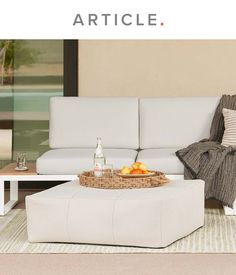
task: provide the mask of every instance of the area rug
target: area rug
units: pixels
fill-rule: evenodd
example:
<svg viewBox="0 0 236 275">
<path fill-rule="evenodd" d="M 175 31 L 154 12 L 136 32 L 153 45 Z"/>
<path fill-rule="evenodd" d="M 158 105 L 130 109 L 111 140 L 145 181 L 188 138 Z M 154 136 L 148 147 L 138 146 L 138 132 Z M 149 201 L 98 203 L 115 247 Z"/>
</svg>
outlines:
<svg viewBox="0 0 236 275">
<path fill-rule="evenodd" d="M 222 209 L 206 209 L 205 214 L 205 226 L 195 231 L 195 232 L 163 249 L 156 249 L 118 246 L 81 244 L 37 243 L 32 244 L 27 241 L 26 220 L 26 211 L 21 209 L 12 210 L 6 217 L 0 217 L 0 253 L 236 253 L 236 216 L 225 216 Z"/>
</svg>

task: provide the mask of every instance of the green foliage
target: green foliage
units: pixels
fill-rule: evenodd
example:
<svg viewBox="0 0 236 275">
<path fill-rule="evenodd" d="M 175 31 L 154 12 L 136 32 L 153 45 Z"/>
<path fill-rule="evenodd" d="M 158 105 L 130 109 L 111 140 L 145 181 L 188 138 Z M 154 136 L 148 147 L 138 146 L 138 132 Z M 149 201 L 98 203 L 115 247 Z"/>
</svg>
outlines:
<svg viewBox="0 0 236 275">
<path fill-rule="evenodd" d="M 22 65 L 31 65 L 35 63 L 37 61 L 39 53 L 40 53 L 39 50 L 27 47 L 27 43 L 26 41 L 18 40 L 0 40 L 0 52 L 4 47 L 5 54 L 5 58 L 3 66 L 6 73 L 10 70 L 17 69 Z"/>
</svg>

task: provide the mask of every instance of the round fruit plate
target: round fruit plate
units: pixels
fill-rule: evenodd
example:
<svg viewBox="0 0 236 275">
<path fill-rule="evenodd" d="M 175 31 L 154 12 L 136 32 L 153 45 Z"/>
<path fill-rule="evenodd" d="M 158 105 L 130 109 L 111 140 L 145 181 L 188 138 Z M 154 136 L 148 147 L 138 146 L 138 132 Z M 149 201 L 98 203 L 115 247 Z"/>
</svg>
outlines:
<svg viewBox="0 0 236 275">
<path fill-rule="evenodd" d="M 155 172 L 151 172 L 144 174 L 123 174 L 119 172 L 115 174 L 119 175 L 118 176 L 125 178 L 137 178 L 148 177 L 153 176 L 157 173 Z"/>
</svg>

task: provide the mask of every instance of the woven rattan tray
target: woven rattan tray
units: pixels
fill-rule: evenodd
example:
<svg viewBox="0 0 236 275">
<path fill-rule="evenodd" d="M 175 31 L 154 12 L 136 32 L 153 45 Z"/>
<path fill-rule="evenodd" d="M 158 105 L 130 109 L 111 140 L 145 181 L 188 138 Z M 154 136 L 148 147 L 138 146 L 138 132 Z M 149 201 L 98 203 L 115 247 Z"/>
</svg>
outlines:
<svg viewBox="0 0 236 275">
<path fill-rule="evenodd" d="M 107 189 L 122 189 L 143 188 L 147 188 L 156 187 L 166 183 L 170 181 L 166 177 L 164 173 L 156 171 L 151 171 L 155 173 L 153 174 L 155 175 L 149 177 L 125 178 L 117 175 L 120 171 L 116 170 L 118 171 L 114 171 L 114 174 L 112 178 L 100 177 L 102 178 L 94 177 L 93 171 L 83 172 L 83 173 L 79 175 L 80 181 L 80 185 L 88 187 Z"/>
</svg>

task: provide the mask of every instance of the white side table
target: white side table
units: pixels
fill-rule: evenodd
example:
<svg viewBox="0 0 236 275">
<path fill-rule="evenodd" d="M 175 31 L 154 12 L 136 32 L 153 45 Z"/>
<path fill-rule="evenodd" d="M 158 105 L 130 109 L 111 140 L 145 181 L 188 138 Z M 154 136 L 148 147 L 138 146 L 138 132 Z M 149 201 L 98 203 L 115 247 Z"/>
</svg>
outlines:
<svg viewBox="0 0 236 275">
<path fill-rule="evenodd" d="M 40 175 L 36 173 L 36 170 L 35 163 L 27 163 L 27 167 L 30 168 L 26 171 L 15 171 L 16 164 L 15 163 L 11 163 L 6 166 L 0 170 L 0 215 L 2 216 L 9 212 L 18 202 L 18 182 L 21 181 L 64 181 L 69 181 L 73 180 L 77 178 L 77 175 Z M 4 193 L 5 189 L 5 184 L 6 180 L 10 182 L 10 199 L 5 205 L 5 200 L 4 202 L 5 197 Z"/>
</svg>

